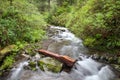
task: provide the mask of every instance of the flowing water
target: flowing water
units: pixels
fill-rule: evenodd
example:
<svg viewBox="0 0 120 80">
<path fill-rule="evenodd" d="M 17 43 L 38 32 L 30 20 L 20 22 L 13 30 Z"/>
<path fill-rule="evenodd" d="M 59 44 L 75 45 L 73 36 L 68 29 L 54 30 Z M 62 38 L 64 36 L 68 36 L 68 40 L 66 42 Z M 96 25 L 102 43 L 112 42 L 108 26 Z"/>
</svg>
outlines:
<svg viewBox="0 0 120 80">
<path fill-rule="evenodd" d="M 88 50 L 86 49 L 82 43 L 82 40 L 78 38 L 67 29 L 62 27 L 59 27 L 51 26 L 48 32 L 48 36 L 53 40 L 55 41 L 53 42 L 48 46 L 48 50 L 54 52 L 64 55 L 67 55 L 73 58 L 78 60 L 75 64 L 72 69 L 69 73 L 67 73 L 63 71 L 60 73 L 53 73 L 48 71 L 44 71 L 44 72 L 38 68 L 38 70 L 37 71 L 25 70 L 24 67 L 28 65 L 28 63 L 27 61 L 23 62 L 20 63 L 16 68 L 12 70 L 11 75 L 7 80 L 112 80 L 114 77 L 115 76 L 108 65 L 104 65 L 95 61 L 86 55 L 85 52 L 86 54 Z M 40 58 L 38 54 L 37 54 L 36 58 L 38 59 Z M 37 65 L 36 66 L 37 68 Z"/>
</svg>

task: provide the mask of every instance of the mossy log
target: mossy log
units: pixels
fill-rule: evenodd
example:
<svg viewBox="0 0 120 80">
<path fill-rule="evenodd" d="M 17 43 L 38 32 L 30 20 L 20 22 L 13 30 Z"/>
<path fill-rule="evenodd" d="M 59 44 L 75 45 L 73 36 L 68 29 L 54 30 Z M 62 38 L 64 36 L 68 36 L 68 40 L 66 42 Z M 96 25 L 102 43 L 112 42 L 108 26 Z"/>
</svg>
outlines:
<svg viewBox="0 0 120 80">
<path fill-rule="evenodd" d="M 71 58 L 71 57 L 63 55 L 58 55 L 60 54 L 54 53 L 46 50 L 40 49 L 42 50 L 38 50 L 38 52 L 46 56 L 48 56 L 54 58 L 62 63 L 63 63 L 63 68 L 71 69 L 76 61 L 76 60 Z"/>
</svg>

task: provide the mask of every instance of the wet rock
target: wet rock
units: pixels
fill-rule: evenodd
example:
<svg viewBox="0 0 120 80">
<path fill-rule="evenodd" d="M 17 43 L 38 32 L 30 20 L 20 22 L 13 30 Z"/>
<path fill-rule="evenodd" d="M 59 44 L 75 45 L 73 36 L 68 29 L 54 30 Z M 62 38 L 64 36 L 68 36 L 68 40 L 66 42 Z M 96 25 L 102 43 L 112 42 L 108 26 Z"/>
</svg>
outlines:
<svg viewBox="0 0 120 80">
<path fill-rule="evenodd" d="M 39 60 L 41 57 L 39 53 L 35 53 L 37 54 L 33 57 L 37 60 Z"/>
<path fill-rule="evenodd" d="M 26 58 L 30 58 L 30 56 L 26 54 L 22 53 L 24 54 L 21 54 L 21 56 Z"/>
<path fill-rule="evenodd" d="M 36 70 L 36 62 L 31 61 L 30 60 L 29 65 L 32 70 Z"/>
<path fill-rule="evenodd" d="M 42 49 L 46 49 L 47 50 L 49 45 L 53 43 L 55 41 L 51 39 L 45 39 L 44 41 L 43 39 L 41 46 L 42 44 Z"/>
<path fill-rule="evenodd" d="M 113 63 L 114 62 L 113 57 L 109 57 L 108 60 L 109 63 Z"/>
<path fill-rule="evenodd" d="M 98 60 L 100 59 L 100 56 L 98 54 L 94 54 L 92 57 L 93 59 Z"/>
<path fill-rule="evenodd" d="M 102 60 L 106 60 L 105 56 L 101 56 L 100 59 L 100 60 L 104 61 Z"/>
<path fill-rule="evenodd" d="M 44 58 L 38 61 L 38 66 L 39 66 L 41 70 L 45 71 L 49 71 L 56 72 L 54 73 L 60 72 L 61 68 L 62 68 L 62 64 L 54 59 L 49 57 L 45 57 L 47 58 Z"/>
</svg>

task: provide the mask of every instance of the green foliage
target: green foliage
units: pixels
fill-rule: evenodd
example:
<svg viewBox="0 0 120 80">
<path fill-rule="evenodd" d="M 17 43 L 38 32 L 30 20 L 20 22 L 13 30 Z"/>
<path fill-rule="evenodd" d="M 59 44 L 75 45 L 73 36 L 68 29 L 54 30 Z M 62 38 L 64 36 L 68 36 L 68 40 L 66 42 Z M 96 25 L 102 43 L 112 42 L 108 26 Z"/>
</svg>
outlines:
<svg viewBox="0 0 120 80">
<path fill-rule="evenodd" d="M 6 69 L 11 68 L 15 60 L 14 61 L 13 55 L 9 55 L 11 56 L 7 56 L 4 61 L 1 67 L 0 66 L 0 70 L 2 70 Z"/>
<path fill-rule="evenodd" d="M 29 65 L 34 72 L 36 69 L 36 63 L 32 61 L 28 63 L 30 64 Z"/>
<path fill-rule="evenodd" d="M 9 44 L 14 44 L 18 41 L 24 42 L 22 41 L 30 42 L 34 42 L 43 38 L 45 33 L 46 32 L 42 29 L 45 29 L 46 23 L 44 20 L 44 18 L 39 12 L 36 6 L 31 3 L 30 3 L 26 0 L 13 0 L 12 5 L 12 7 L 9 3 L 9 1 L 0 1 L 2 4 L 0 6 L 0 10 L 1 14 L 0 19 L 0 45 L 1 47 L 5 46 Z"/>
<path fill-rule="evenodd" d="M 93 47 L 95 42 L 95 39 L 93 38 L 87 38 L 84 40 L 84 44 L 87 46 Z"/>
<path fill-rule="evenodd" d="M 54 15 L 52 12 L 52 15 L 50 23 L 61 26 L 63 26 L 67 27 L 74 33 L 79 37 L 81 37 L 83 40 L 85 45 L 89 47 L 99 49 L 97 50 L 102 50 L 102 49 L 110 51 L 111 50 L 119 49 L 120 47 L 120 15 L 119 17 L 120 11 L 119 12 L 120 6 L 120 1 L 118 0 L 83 0 L 75 0 L 74 4 L 71 5 L 67 0 L 62 1 L 64 2 L 58 1 L 58 5 L 59 4 L 56 8 L 56 10 L 54 10 Z M 65 6 L 64 4 L 65 2 Z"/>
<path fill-rule="evenodd" d="M 65 26 L 65 25 L 67 21 L 67 17 L 66 19 L 67 15 L 65 12 L 64 14 L 62 14 L 58 16 L 53 16 L 51 21 L 49 22 L 52 24 L 56 25 Z"/>
<path fill-rule="evenodd" d="M 71 15 L 74 17 L 70 17 L 68 22 L 67 22 L 66 26 L 72 30 L 76 35 L 82 37 L 83 41 L 84 39 L 84 44 L 89 47 L 97 48 L 97 47 L 101 49 L 98 50 L 107 49 L 111 49 L 120 48 L 119 42 L 120 40 L 120 34 L 119 36 L 120 30 L 120 23 L 118 19 L 119 18 L 119 14 L 120 12 L 118 10 L 120 6 L 119 7 L 120 1 L 116 0 L 118 1 L 111 0 L 107 1 L 109 0 L 104 1 L 102 0 L 97 1 L 95 0 L 89 0 L 85 2 L 87 4 L 82 4 L 84 5 L 79 7 L 79 8 L 80 9 L 73 13 L 76 15 Z M 77 7 L 76 9 L 78 9 Z M 71 14 L 73 14 L 72 12 Z M 101 46 L 102 48 L 100 48 Z"/>
<path fill-rule="evenodd" d="M 57 8 L 53 10 L 55 11 L 51 11 L 50 15 L 51 13 L 50 17 L 52 19 L 48 21 L 50 22 L 48 23 L 56 25 L 65 26 L 67 21 L 68 21 L 69 17 L 70 17 L 68 13 L 71 11 L 72 7 L 64 5 L 63 6 L 55 7 Z M 66 3 L 65 2 L 65 4 L 66 4 Z"/>
</svg>

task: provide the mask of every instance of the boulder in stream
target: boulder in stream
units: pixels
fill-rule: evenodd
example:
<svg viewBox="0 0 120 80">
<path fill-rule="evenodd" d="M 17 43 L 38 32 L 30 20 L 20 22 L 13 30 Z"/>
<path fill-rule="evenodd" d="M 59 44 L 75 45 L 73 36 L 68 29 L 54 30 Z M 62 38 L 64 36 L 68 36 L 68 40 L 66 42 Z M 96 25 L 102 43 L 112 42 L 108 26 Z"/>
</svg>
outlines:
<svg viewBox="0 0 120 80">
<path fill-rule="evenodd" d="M 54 73 L 60 72 L 60 71 L 62 67 L 62 63 L 61 63 L 54 59 L 49 57 L 46 57 L 38 61 L 38 66 L 39 66 L 41 70 L 45 71 L 49 71 L 56 72 Z"/>
</svg>

